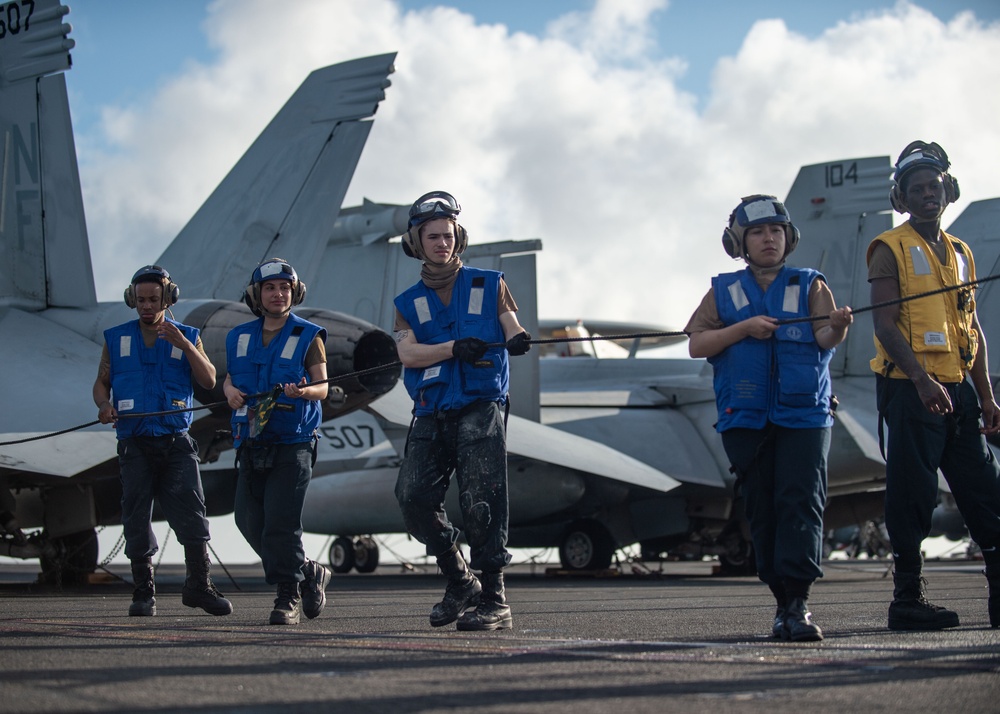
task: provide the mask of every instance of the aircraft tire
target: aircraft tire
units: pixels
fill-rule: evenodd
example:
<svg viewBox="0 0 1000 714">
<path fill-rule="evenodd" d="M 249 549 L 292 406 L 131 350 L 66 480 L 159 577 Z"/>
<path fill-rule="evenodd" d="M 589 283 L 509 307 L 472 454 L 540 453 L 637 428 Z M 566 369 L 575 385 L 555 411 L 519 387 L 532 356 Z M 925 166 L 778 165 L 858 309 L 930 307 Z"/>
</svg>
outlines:
<svg viewBox="0 0 1000 714">
<path fill-rule="evenodd" d="M 591 519 L 575 520 L 566 530 L 560 544 L 559 553 L 562 567 L 567 570 L 581 571 L 604 570 L 610 567 L 615 549 L 615 544 L 609 532 L 601 523 Z"/>
<path fill-rule="evenodd" d="M 372 537 L 366 536 L 362 536 L 355 541 L 354 546 L 354 553 L 355 561 L 354 566 L 357 572 L 362 573 L 369 573 L 374 572 L 378 565 L 379 561 L 379 550 L 378 545 Z"/>
<path fill-rule="evenodd" d="M 50 540 L 55 547 L 56 556 L 52 557 L 43 556 L 40 560 L 41 573 L 39 577 L 40 581 L 57 586 L 74 586 L 86 583 L 89 575 L 96 570 L 98 557 L 99 545 L 96 530 L 89 529 Z"/>
<path fill-rule="evenodd" d="M 355 550 L 353 541 L 349 538 L 341 536 L 335 539 L 329 548 L 328 557 L 331 569 L 336 573 L 342 574 L 350 571 L 355 565 Z"/>
</svg>

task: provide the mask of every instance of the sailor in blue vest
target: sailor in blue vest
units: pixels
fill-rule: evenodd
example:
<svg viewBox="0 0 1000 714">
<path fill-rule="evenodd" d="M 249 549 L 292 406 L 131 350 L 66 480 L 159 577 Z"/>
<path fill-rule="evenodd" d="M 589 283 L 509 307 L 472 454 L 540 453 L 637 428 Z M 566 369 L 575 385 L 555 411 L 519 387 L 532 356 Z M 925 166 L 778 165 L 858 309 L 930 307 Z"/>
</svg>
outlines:
<svg viewBox="0 0 1000 714">
<path fill-rule="evenodd" d="M 397 311 L 394 328 L 399 356 L 405 368 L 403 381 L 414 403 L 414 415 L 395 491 L 408 532 L 426 547 L 448 579 L 445 597 L 431 611 L 430 624 L 439 628 L 457 620 L 459 630 L 493 630 L 512 627 L 511 613 L 505 597 L 503 571 L 511 557 L 507 550 L 508 506 L 505 419 L 509 376 L 508 355 L 522 355 L 530 349 L 530 336 L 517 321 L 516 305 L 500 272 L 464 266 L 459 256 L 469 243 L 465 229 L 455 221 L 461 209 L 454 197 L 438 190 L 420 197 L 410 209 L 409 229 L 401 242 L 407 255 L 422 260 L 421 280 L 394 299 Z M 479 579 L 471 573 L 456 543 L 461 532 L 449 522 L 443 503 L 453 470 L 458 483 L 465 538 L 470 545 L 470 566 L 481 573 Z"/>
<path fill-rule="evenodd" d="M 267 583 L 277 586 L 277 596 L 268 622 L 273 625 L 299 624 L 301 613 L 312 620 L 322 612 L 326 603 L 325 590 L 331 572 L 320 564 L 306 558 L 302 542 L 302 512 L 315 454 L 317 431 L 323 418 L 321 404 L 328 393 L 324 329 L 291 313 L 292 307 L 302 303 L 307 288 L 287 262 L 273 257 L 255 268 L 243 297 L 257 319 L 234 328 L 227 334 L 227 374 L 223 389 L 233 413 L 232 430 L 237 456 L 238 475 L 234 511 L 237 527 L 261 559 Z M 277 384 L 282 387 L 265 423 L 257 412 L 263 401 L 247 397 L 270 392 Z"/>
<path fill-rule="evenodd" d="M 233 605 L 218 592 L 210 578 L 207 546 L 210 536 L 198 463 L 198 445 L 187 432 L 192 422 L 192 376 L 205 390 L 215 387 L 216 371 L 204 351 L 198 330 L 165 317 L 166 310 L 177 302 L 179 291 L 164 268 L 152 265 L 137 270 L 123 296 L 128 307 L 136 309 L 139 318 L 105 331 L 105 344 L 92 394 L 102 423 L 116 425 L 122 493 L 122 517 L 125 552 L 130 561 L 135 587 L 129 613 L 132 617 L 156 615 L 154 574 L 151 558 L 159 550 L 151 524 L 154 497 L 184 549 L 187 574 L 182 593 L 183 605 L 201 608 L 214 615 L 230 615 Z M 157 416 L 131 418 L 131 414 L 164 413 Z"/>
<path fill-rule="evenodd" d="M 745 501 L 759 578 L 769 586 L 778 604 L 771 631 L 775 637 L 795 641 L 821 641 L 822 630 L 812 622 L 807 603 L 812 582 L 821 576 L 823 520 L 827 486 L 827 465 L 833 409 L 828 366 L 835 346 L 842 341 L 853 318 L 849 307 L 837 308 L 823 276 L 814 270 L 786 267 L 785 260 L 800 238 L 783 205 L 774 196 L 756 195 L 744 198 L 731 215 L 722 242 L 729 256 L 746 261 L 747 269 L 714 277 L 711 288 L 686 327 L 691 357 L 706 358 L 713 366 L 719 431 Z M 818 321 L 780 324 L 779 320 L 802 317 L 827 318 Z"/>
</svg>

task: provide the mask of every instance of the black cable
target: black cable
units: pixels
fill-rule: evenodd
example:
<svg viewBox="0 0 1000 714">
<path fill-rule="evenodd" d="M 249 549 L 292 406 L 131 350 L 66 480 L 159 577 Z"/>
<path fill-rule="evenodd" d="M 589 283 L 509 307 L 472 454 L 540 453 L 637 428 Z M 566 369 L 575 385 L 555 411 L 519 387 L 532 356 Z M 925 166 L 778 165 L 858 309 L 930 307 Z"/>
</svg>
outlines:
<svg viewBox="0 0 1000 714">
<path fill-rule="evenodd" d="M 1000 273 L 953 286 L 949 286 L 909 296 L 897 298 L 856 309 L 852 308 L 852 314 L 858 314 L 917 299 L 971 287 L 1000 278 Z M 828 320 L 830 316 L 810 316 L 804 317 L 778 319 L 777 324 L 781 325 L 824 320 Z"/>
<path fill-rule="evenodd" d="M 596 335 L 585 337 L 571 337 L 527 340 L 529 344 L 546 344 L 610 340 L 615 341 L 659 337 L 687 336 L 683 331 L 634 333 L 619 335 Z M 1000 273 L 953 286 L 949 286 L 926 292 L 882 302 L 852 310 L 853 315 L 917 299 L 971 287 L 1000 278 Z M 205 405 L 178 410 L 123 415 L 119 415 L 118 419 L 155 417 L 195 411 L 223 406 L 228 406 L 228 401 L 224 400 Z M 331 383 L 357 377 L 400 366 L 401 362 L 397 360 L 390 363 L 310 383 L 315 384 Z M 59 431 L 14 441 L 0 442 L 0 446 L 15 445 L 57 436 L 98 424 L 98 420 Z M 776 323 L 780 325 L 827 320 L 829 316 L 810 316 L 806 317 L 779 319 Z M 264 398 L 274 390 L 246 396 L 247 400 Z M 487 348 L 503 348 L 506 343 L 488 343 Z"/>
</svg>

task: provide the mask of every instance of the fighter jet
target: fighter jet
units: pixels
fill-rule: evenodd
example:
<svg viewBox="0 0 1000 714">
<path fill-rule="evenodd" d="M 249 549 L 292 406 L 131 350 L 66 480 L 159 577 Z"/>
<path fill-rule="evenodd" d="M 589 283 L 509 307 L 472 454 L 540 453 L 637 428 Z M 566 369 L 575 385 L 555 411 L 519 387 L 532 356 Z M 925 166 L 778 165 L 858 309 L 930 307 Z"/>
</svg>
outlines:
<svg viewBox="0 0 1000 714">
<path fill-rule="evenodd" d="M 44 579 L 69 583 L 94 570 L 98 555 L 95 527 L 120 523 L 120 489 L 114 431 L 106 427 L 74 428 L 94 421 L 96 412 L 89 395 L 104 342 L 103 330 L 136 317 L 123 302 L 97 303 L 64 72 L 71 67 L 71 26 L 62 21 L 70 10 L 55 0 L 5 4 L 0 42 L 0 333 L 0 359 L 5 371 L 0 426 L 0 508 L 9 532 L 0 536 L 0 556 L 40 559 Z M 301 278 L 307 285 L 319 276 L 313 268 L 314 246 L 323 246 L 321 227 L 333 225 L 340 206 L 393 69 L 393 53 L 334 65 L 313 71 L 156 263 L 167 268 L 183 298 L 171 309 L 174 318 L 201 329 L 207 353 L 224 375 L 226 334 L 230 328 L 253 317 L 241 300 L 245 283 L 256 264 L 278 251 L 302 270 Z M 332 378 L 390 364 L 389 368 L 337 382 L 323 408 L 327 421 L 358 408 L 391 389 L 399 377 L 394 341 L 385 331 L 347 314 L 303 306 L 297 313 L 327 328 L 328 373 Z M 230 448 L 227 407 L 198 412 L 191 433 L 201 445 L 202 460 L 211 461 Z M 205 474 L 204 483 L 209 516 L 232 511 L 234 482 L 229 451 L 230 468 Z M 221 377 L 215 390 L 194 389 L 200 405 L 224 403 Z"/>
<path fill-rule="evenodd" d="M 5 385 L 5 409 L 0 410 L 0 492 L 19 529 L 0 537 L 0 555 L 40 559 L 45 580 L 73 582 L 96 567 L 98 555 L 95 528 L 120 522 L 120 493 L 114 432 L 106 427 L 72 428 L 95 420 L 90 394 L 103 343 L 103 330 L 135 317 L 123 302 L 97 303 L 64 74 L 71 67 L 68 9 L 55 0 L 40 1 L 10 5 L 0 50 L 0 190 L 0 328 L 5 336 L 0 352 L 7 373 L 19 377 Z M 382 484 L 387 473 L 379 464 L 394 461 L 405 430 L 386 428 L 398 445 L 389 449 L 374 415 L 356 411 L 396 386 L 400 371 L 393 339 L 369 321 L 360 291 L 341 301 L 326 286 L 359 280 L 346 258 L 355 236 L 371 257 L 385 244 L 373 244 L 379 222 L 364 210 L 339 210 L 371 126 L 370 118 L 384 98 L 395 55 L 387 54 L 334 65 L 311 74 L 155 263 L 168 269 L 183 298 L 171 309 L 174 318 L 200 329 L 206 350 L 224 383 L 226 333 L 252 316 L 241 300 L 248 276 L 260 261 L 276 253 L 297 267 L 309 288 L 307 304 L 295 312 L 327 328 L 328 372 L 337 388 L 324 404 L 314 505 L 331 489 L 339 506 L 357 502 L 368 521 L 358 533 L 381 532 L 381 515 L 399 511 L 364 495 Z M 612 449 L 512 416 L 511 429 L 512 467 L 522 474 L 524 513 L 540 519 L 598 492 L 582 482 L 591 478 L 612 481 L 620 491 L 665 492 L 678 485 L 669 477 Z M 191 432 L 200 444 L 206 499 L 210 516 L 232 511 L 234 475 L 228 410 L 219 385 L 213 391 L 194 390 L 198 403 L 216 407 L 197 414 Z M 511 287 L 534 302 L 534 258 L 510 257 L 506 263 L 530 262 L 532 269 Z M 501 261 L 508 246 L 479 246 L 476 250 L 483 259 Z M 368 263 L 374 285 L 389 285 L 382 260 Z M 344 473 L 363 464 L 357 487 L 339 488 Z M 397 398 L 383 407 L 408 424 Z M 366 559 L 352 558 L 361 569 L 376 562 L 377 550 Z M 537 395 L 537 381 L 523 383 L 518 392 Z M 15 537 L 26 531 L 32 534 L 26 543 Z"/>
</svg>

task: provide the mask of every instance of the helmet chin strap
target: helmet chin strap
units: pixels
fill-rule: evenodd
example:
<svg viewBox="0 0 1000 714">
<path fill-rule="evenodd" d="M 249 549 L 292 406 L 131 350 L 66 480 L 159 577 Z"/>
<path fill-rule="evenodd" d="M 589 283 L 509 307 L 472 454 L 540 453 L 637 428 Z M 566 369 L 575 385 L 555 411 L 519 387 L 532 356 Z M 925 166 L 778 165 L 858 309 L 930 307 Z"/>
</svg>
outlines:
<svg viewBox="0 0 1000 714">
<path fill-rule="evenodd" d="M 292 309 L 290 308 L 279 313 L 274 313 L 267 310 L 261 307 L 261 311 L 264 317 L 275 319 L 280 319 L 289 315 Z"/>
</svg>

